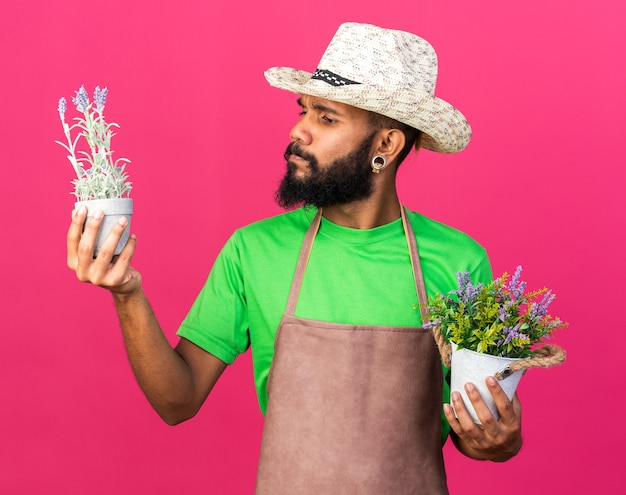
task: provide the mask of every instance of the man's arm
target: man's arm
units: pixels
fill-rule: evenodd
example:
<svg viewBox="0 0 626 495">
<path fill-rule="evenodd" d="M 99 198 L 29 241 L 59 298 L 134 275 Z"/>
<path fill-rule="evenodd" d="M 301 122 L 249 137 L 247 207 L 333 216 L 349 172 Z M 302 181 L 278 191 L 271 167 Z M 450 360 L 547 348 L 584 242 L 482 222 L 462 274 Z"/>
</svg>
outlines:
<svg viewBox="0 0 626 495">
<path fill-rule="evenodd" d="M 522 447 L 521 426 L 521 404 L 516 394 L 510 401 L 494 377 L 488 377 L 487 385 L 495 400 L 496 405 L 500 415 L 500 419 L 496 420 L 483 400 L 476 388 L 471 384 L 467 384 L 465 389 L 480 420 L 483 425 L 476 424 L 466 409 L 459 393 L 454 391 L 450 396 L 457 414 L 457 418 L 450 404 L 444 404 L 444 412 L 452 429 L 451 436 L 456 448 L 467 456 L 475 459 L 502 462 L 511 458 L 517 454 Z"/>
<path fill-rule="evenodd" d="M 82 232 L 87 212 L 83 207 L 74 213 L 67 237 L 68 266 L 75 271 L 77 279 L 108 289 L 113 296 L 130 362 L 138 383 L 151 404 L 166 423 L 177 424 L 195 415 L 227 365 L 219 359 L 183 338 L 173 350 L 161 329 L 141 286 L 141 275 L 130 266 L 137 239 L 133 235 L 117 259 L 113 261 L 113 251 L 126 225 L 125 219 L 118 223 L 102 247 L 96 259 L 93 259 L 93 246 L 103 217 L 95 215 Z"/>
</svg>

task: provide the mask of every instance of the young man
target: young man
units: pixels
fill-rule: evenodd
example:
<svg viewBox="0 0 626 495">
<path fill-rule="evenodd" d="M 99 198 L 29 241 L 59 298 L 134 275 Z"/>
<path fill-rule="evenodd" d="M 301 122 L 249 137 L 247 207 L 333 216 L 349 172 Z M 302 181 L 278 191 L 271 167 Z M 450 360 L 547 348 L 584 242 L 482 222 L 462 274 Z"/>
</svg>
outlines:
<svg viewBox="0 0 626 495">
<path fill-rule="evenodd" d="M 277 201 L 284 207 L 305 206 L 238 230 L 223 248 L 202 291 L 178 332 L 181 339 L 174 350 L 170 347 L 142 290 L 140 274 L 130 266 L 136 243 L 134 236 L 112 264 L 112 251 L 126 223 L 121 222 L 95 260 L 91 253 L 102 215 L 95 215 L 82 232 L 86 211 L 76 211 L 68 234 L 68 264 L 81 279 L 112 291 L 133 370 L 148 400 L 167 423 L 175 424 L 193 417 L 227 365 L 251 345 L 260 406 L 266 417 L 256 493 L 402 493 L 447 494 L 441 446 L 451 427 L 454 444 L 469 457 L 502 461 L 514 456 L 521 447 L 521 407 L 517 398 L 510 402 L 494 380 L 487 381 L 502 417 L 495 420 L 471 383 L 466 388 L 483 425 L 474 424 L 456 393 L 452 397 L 458 419 L 447 404 L 448 386 L 443 377 L 440 357 L 429 330 L 423 327 L 427 294 L 446 293 L 456 286 L 456 273 L 469 271 L 475 281 L 488 282 L 492 272 L 484 250 L 464 234 L 401 207 L 396 191 L 396 169 L 413 146 L 448 153 L 462 151 L 471 137 L 470 127 L 458 110 L 433 95 L 437 73 L 437 56 L 428 42 L 409 33 L 349 22 L 339 28 L 314 73 L 275 67 L 265 73 L 270 84 L 298 94 L 302 115 L 290 133 L 291 143 L 286 150 L 287 172 L 277 192 Z"/>
</svg>

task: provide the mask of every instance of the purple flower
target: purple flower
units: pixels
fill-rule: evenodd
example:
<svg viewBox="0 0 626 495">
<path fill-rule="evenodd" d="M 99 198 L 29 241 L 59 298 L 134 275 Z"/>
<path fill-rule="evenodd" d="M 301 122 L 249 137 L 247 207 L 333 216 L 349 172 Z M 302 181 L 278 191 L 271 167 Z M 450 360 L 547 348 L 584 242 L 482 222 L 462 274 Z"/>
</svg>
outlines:
<svg viewBox="0 0 626 495">
<path fill-rule="evenodd" d="M 483 284 L 473 285 L 470 276 L 469 271 L 465 271 L 464 273 L 458 272 L 457 276 L 459 287 L 459 289 L 451 293 L 456 294 L 460 301 L 466 304 L 472 304 L 482 289 Z"/>
<path fill-rule="evenodd" d="M 511 293 L 514 300 L 516 300 L 523 296 L 526 286 L 526 282 L 520 281 L 522 269 L 521 265 L 518 266 L 514 275 L 509 284 L 508 288 Z"/>
<path fill-rule="evenodd" d="M 544 297 L 540 303 L 541 311 L 542 309 L 543 314 L 547 314 L 547 311 L 549 306 L 555 298 L 556 296 L 557 295 L 553 294 L 551 290 L 548 290 L 544 296 Z"/>
<path fill-rule="evenodd" d="M 502 323 L 503 322 L 504 322 L 506 318 L 507 314 L 507 308 L 506 304 L 508 304 L 508 300 L 507 303 L 499 308 L 498 313 L 498 317 Z"/>
<path fill-rule="evenodd" d="M 65 97 L 61 97 L 58 103 L 58 111 L 62 119 L 63 119 L 65 113 L 67 108 L 67 103 Z"/>
<path fill-rule="evenodd" d="M 528 339 L 528 337 L 524 334 L 519 331 L 520 327 L 519 323 L 512 328 L 506 327 L 502 330 L 506 335 L 506 337 L 503 344 L 506 345 L 511 342 L 515 338 Z"/>
<path fill-rule="evenodd" d="M 459 288 L 457 292 L 464 292 L 469 284 L 471 287 L 471 279 L 469 273 L 469 271 L 465 271 L 464 273 L 460 272 L 457 273 L 457 277 L 458 285 Z"/>
<path fill-rule="evenodd" d="M 548 290 L 540 303 L 533 302 L 529 309 L 529 316 L 531 320 L 536 321 L 548 314 L 548 308 L 549 306 L 556 296 L 551 290 Z"/>
<path fill-rule="evenodd" d="M 96 85 L 94 96 L 94 100 L 98 111 L 101 112 L 104 108 L 108 92 L 108 88 L 100 89 L 100 87 Z"/>
<path fill-rule="evenodd" d="M 89 104 L 89 98 L 87 93 L 83 85 L 78 91 L 75 91 L 76 95 L 72 100 L 76 106 L 78 111 L 85 112 Z"/>
</svg>

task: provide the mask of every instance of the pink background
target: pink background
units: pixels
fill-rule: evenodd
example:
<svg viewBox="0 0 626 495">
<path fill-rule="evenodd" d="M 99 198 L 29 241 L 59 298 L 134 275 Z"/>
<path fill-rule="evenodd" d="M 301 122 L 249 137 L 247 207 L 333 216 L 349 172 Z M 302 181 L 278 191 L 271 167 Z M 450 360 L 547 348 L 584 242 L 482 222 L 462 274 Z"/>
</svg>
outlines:
<svg viewBox="0 0 626 495">
<path fill-rule="evenodd" d="M 262 422 L 253 388 L 249 355 L 244 355 L 226 373 L 198 417 L 174 429 L 161 422 L 140 393 L 129 368 L 109 293 L 78 283 L 65 265 L 65 236 L 73 201 L 69 194 L 72 169 L 54 140 L 63 137 L 56 109 L 59 96 L 70 97 L 81 84 L 109 86 L 108 117 L 123 126 L 114 142 L 117 156 L 130 157 L 136 207 L 134 228 L 139 240 L 136 261 L 155 311 L 171 341 L 223 243 L 235 228 L 279 211 L 272 194 L 283 172 L 282 153 L 298 111 L 294 95 L 268 87 L 262 70 L 277 64 L 313 70 L 338 24 L 349 19 L 413 31 L 432 41 L 440 56 L 439 96 L 457 105 L 471 121 L 475 136 L 466 152 L 449 157 L 422 151 L 400 170 L 401 198 L 406 205 L 470 233 L 489 250 L 496 275 L 521 263 L 530 287 L 551 286 L 558 295 L 552 311 L 572 324 L 553 339 L 568 350 L 568 363 L 552 370 L 530 370 L 518 390 L 524 405 L 524 448 L 518 457 L 505 464 L 482 463 L 463 458 L 449 443 L 445 448 L 451 494 L 614 493 L 623 491 L 624 400 L 619 352 L 623 349 L 625 177 L 623 152 L 626 81 L 624 66 L 623 2 L 569 0 L 393 1 L 240 2 L 115 0 L 100 2 L 5 1 L 0 13 L 0 141 L 2 234 L 0 327 L 4 336 L 0 351 L 0 492 L 12 494 L 252 493 Z"/>
</svg>

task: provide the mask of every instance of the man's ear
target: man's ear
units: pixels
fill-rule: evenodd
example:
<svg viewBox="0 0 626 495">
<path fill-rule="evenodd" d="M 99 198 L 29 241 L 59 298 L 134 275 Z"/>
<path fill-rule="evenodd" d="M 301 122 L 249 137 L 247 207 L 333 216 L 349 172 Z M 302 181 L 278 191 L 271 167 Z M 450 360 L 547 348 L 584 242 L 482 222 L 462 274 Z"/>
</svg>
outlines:
<svg viewBox="0 0 626 495">
<path fill-rule="evenodd" d="M 376 145 L 375 154 L 384 156 L 389 164 L 393 163 L 404 147 L 406 139 L 404 133 L 398 129 L 381 129 L 378 133 L 375 141 Z"/>
</svg>

